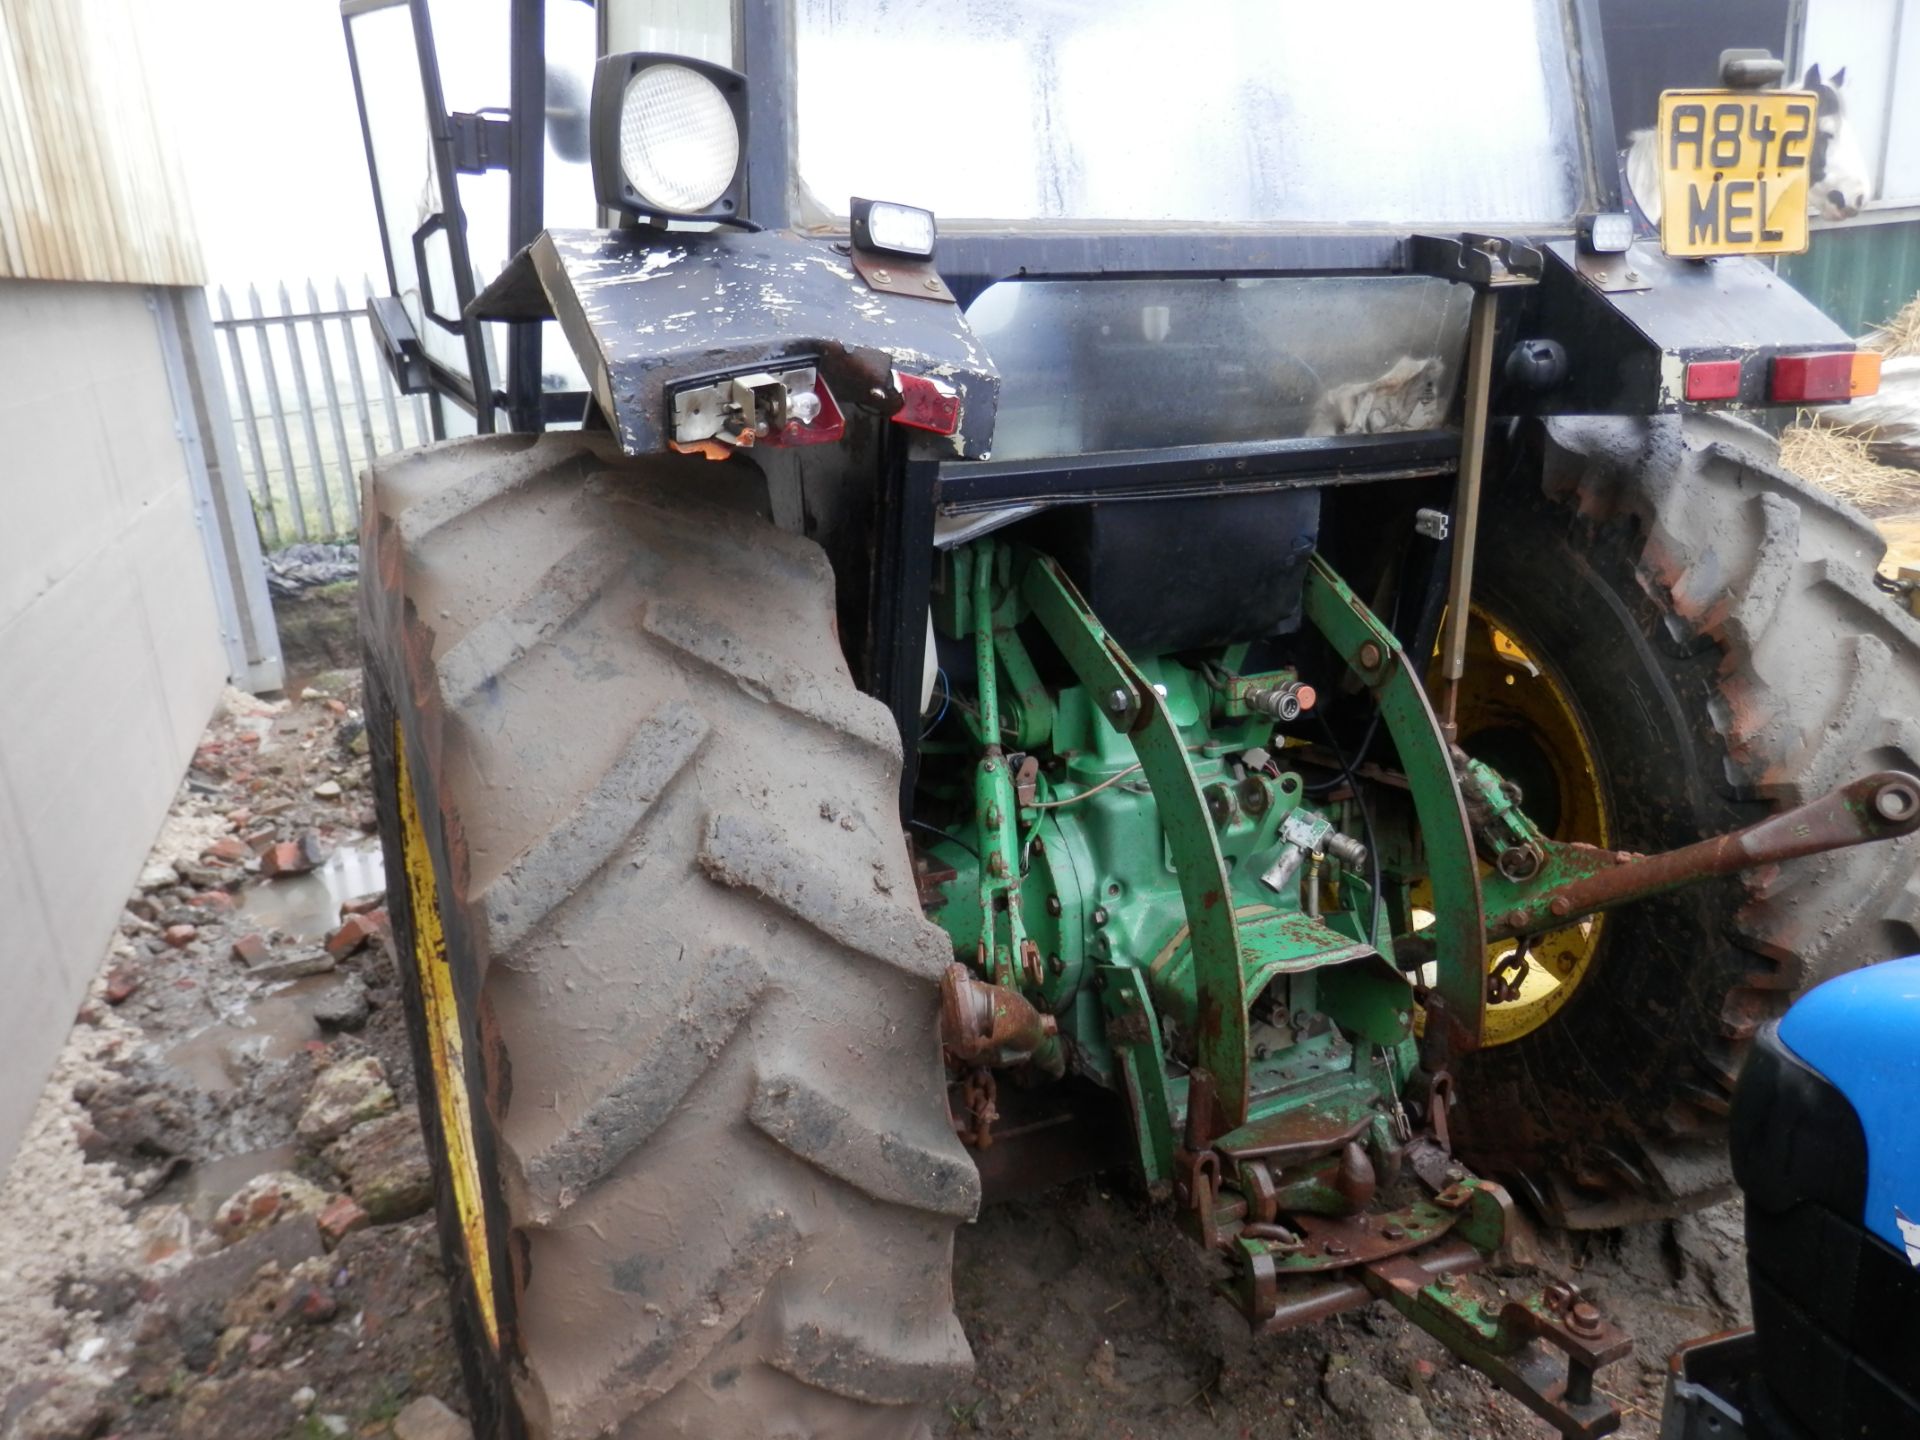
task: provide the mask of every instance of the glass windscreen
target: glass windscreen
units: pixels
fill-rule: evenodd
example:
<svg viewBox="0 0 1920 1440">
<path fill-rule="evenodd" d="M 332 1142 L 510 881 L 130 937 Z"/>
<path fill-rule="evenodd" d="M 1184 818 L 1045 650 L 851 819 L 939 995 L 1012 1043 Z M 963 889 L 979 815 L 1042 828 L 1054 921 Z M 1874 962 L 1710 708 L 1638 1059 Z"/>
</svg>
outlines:
<svg viewBox="0 0 1920 1440">
<path fill-rule="evenodd" d="M 795 0 L 798 64 L 798 165 L 801 181 L 822 211 L 844 216 L 849 195 L 899 199 L 952 219 L 1356 223 L 1546 221 L 1567 219 L 1582 205 L 1582 150 L 1559 0 L 1486 0 L 1465 9 L 1424 0 L 1377 0 L 1327 5 L 1298 0 L 1219 0 L 1200 6 L 1159 0 Z"/>
<path fill-rule="evenodd" d="M 1423 277 L 1292 277 L 1236 280 L 1176 279 L 1005 281 L 989 288 L 968 309 L 968 321 L 1002 373 L 993 458 L 1015 459 L 1185 444 L 1429 429 L 1446 422 L 1457 385 L 1470 301 L 1469 288 Z"/>
</svg>

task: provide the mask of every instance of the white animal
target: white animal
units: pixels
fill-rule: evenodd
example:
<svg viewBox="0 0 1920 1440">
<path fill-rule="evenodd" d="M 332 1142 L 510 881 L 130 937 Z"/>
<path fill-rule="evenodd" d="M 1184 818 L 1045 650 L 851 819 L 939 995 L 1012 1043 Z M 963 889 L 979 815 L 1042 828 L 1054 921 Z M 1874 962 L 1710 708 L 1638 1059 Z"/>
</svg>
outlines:
<svg viewBox="0 0 1920 1440">
<path fill-rule="evenodd" d="M 1824 79 L 1817 63 L 1808 69 L 1802 87 L 1819 97 L 1812 153 L 1809 212 L 1831 221 L 1847 219 L 1858 213 L 1872 194 L 1865 155 L 1848 120 L 1843 93 L 1846 71 L 1843 65 L 1829 81 Z M 1655 130 L 1645 129 L 1631 132 L 1624 165 L 1629 196 L 1652 225 L 1659 225 L 1662 210 Z"/>
</svg>

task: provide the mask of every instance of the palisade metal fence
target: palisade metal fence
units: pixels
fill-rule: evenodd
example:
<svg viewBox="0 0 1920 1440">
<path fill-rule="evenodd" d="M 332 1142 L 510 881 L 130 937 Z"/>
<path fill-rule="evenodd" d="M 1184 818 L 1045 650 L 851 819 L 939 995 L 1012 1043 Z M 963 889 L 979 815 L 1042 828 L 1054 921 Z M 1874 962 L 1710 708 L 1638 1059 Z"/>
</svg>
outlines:
<svg viewBox="0 0 1920 1440">
<path fill-rule="evenodd" d="M 237 315 L 227 289 L 217 289 L 216 327 L 239 453 L 264 546 L 270 549 L 300 541 L 355 535 L 358 527 L 358 474 L 374 456 L 424 443 L 432 438 L 424 396 L 399 394 L 376 348 L 364 301 L 373 294 L 371 281 L 362 276 L 359 304 L 351 303 L 345 283 L 333 282 L 333 305 L 324 307 L 314 281 L 305 282 L 306 309 L 296 311 L 286 283 L 278 285 L 278 313 L 265 313 L 257 286 L 247 287 L 245 314 Z"/>
</svg>

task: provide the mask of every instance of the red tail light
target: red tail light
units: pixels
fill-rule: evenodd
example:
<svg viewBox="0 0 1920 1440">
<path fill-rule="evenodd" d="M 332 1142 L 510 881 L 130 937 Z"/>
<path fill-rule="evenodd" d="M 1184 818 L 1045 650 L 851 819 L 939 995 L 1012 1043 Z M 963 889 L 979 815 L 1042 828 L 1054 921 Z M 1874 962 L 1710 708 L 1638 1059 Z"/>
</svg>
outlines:
<svg viewBox="0 0 1920 1440">
<path fill-rule="evenodd" d="M 1690 402 L 1735 399 L 1739 397 L 1741 376 L 1741 361 L 1737 359 L 1692 362 L 1687 365 L 1685 372 L 1685 399 Z"/>
<path fill-rule="evenodd" d="M 1864 350 L 1776 356 L 1772 363 L 1769 397 L 1774 403 L 1790 404 L 1835 402 L 1876 393 L 1879 387 L 1881 357 L 1877 352 Z"/>
</svg>

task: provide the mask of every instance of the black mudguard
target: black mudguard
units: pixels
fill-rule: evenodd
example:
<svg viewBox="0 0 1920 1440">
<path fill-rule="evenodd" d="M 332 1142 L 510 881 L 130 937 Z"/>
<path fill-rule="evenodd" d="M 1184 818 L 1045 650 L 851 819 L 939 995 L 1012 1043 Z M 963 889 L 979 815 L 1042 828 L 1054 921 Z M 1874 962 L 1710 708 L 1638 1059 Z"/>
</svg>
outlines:
<svg viewBox="0 0 1920 1440">
<path fill-rule="evenodd" d="M 469 314 L 488 320 L 557 319 L 587 377 L 592 394 L 626 454 L 641 455 L 670 449 L 670 392 L 683 383 L 803 363 L 817 364 L 840 404 L 889 414 L 900 407 L 893 369 L 942 380 L 960 395 L 960 428 L 942 441 L 956 458 L 985 458 L 990 448 L 1000 379 L 957 305 L 946 299 L 896 294 L 869 287 L 835 243 L 778 232 L 624 230 L 546 230 L 512 260 L 471 305 Z"/>
</svg>

